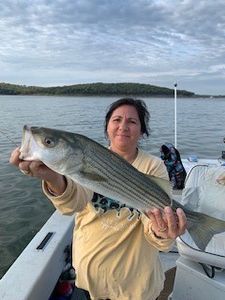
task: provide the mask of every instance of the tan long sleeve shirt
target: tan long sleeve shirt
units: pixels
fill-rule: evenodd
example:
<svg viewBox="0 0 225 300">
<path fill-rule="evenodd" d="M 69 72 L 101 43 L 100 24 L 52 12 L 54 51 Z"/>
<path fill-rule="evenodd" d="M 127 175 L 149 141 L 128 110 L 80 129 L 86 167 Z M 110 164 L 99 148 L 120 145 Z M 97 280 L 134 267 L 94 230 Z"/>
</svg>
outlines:
<svg viewBox="0 0 225 300">
<path fill-rule="evenodd" d="M 72 214 L 76 211 L 75 218 L 75 226 L 73 238 L 73 265 L 76 271 L 77 276 L 76 281 L 77 286 L 89 291 L 91 298 L 95 300 L 108 298 L 112 300 L 155 300 L 163 289 L 164 275 L 159 258 L 159 250 L 168 252 L 173 244 L 173 240 L 169 239 L 160 239 L 155 236 L 151 230 L 150 221 L 144 214 L 125 206 L 118 206 L 119 204 L 110 199 L 103 198 L 89 190 L 80 186 L 67 178 L 68 183 L 66 191 L 61 195 L 57 197 L 50 195 L 43 184 L 44 192 L 53 203 L 55 207 L 64 214 Z M 139 150 L 138 155 L 132 165 L 142 172 L 148 174 L 166 179 L 168 179 L 167 171 L 162 160 L 156 157 Z"/>
</svg>

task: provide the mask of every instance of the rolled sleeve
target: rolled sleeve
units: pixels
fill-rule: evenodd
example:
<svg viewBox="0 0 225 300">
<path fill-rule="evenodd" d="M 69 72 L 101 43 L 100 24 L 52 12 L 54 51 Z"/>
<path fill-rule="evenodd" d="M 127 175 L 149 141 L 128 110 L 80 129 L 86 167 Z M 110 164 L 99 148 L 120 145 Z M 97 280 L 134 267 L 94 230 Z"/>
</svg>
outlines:
<svg viewBox="0 0 225 300">
<path fill-rule="evenodd" d="M 86 206 L 89 200 L 90 201 L 91 200 L 93 196 L 93 192 L 86 188 L 85 188 L 71 180 L 70 178 L 66 177 L 67 185 L 66 189 L 63 194 L 56 196 L 52 195 L 47 188 L 46 182 L 42 181 L 42 188 L 44 193 L 47 197 L 52 202 L 56 209 L 60 211 L 62 214 L 71 215 L 75 213 L 75 212 L 79 212 L 83 210 Z"/>
<path fill-rule="evenodd" d="M 144 234 L 146 239 L 151 245 L 159 250 L 159 251 L 168 252 L 171 250 L 175 242 L 175 240 L 171 239 L 165 239 L 157 237 L 154 233 L 151 228 L 151 221 L 147 216 L 143 215 L 142 215 L 142 221 L 144 228 Z"/>
</svg>

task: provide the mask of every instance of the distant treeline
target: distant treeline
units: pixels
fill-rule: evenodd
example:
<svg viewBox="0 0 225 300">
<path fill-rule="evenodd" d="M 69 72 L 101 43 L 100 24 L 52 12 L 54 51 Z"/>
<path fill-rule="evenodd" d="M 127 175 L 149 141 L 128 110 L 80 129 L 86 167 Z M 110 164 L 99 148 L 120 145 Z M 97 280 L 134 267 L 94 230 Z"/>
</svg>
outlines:
<svg viewBox="0 0 225 300">
<path fill-rule="evenodd" d="M 76 96 L 80 95 L 87 96 L 92 96 L 103 95 L 107 96 L 113 95 L 136 96 L 163 96 L 172 97 L 174 94 L 174 90 L 169 88 L 161 87 L 156 86 L 148 84 L 130 83 L 104 83 L 98 82 L 100 83 L 78 84 L 66 86 L 48 87 L 28 86 L 22 85 L 18 85 L 6 83 L 0 83 L 0 95 L 43 95 Z M 197 96 L 193 93 L 188 91 L 182 90 L 178 90 L 177 92 L 179 96 L 190 97 Z"/>
</svg>

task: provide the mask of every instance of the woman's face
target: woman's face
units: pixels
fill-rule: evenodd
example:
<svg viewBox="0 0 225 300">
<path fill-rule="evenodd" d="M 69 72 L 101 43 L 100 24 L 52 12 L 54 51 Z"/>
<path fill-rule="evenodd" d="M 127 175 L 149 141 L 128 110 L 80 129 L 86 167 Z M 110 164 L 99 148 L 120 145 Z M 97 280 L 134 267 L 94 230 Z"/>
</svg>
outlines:
<svg viewBox="0 0 225 300">
<path fill-rule="evenodd" d="M 137 147 L 138 141 L 141 135 L 141 125 L 137 110 L 134 106 L 128 105 L 122 105 L 114 110 L 110 118 L 108 123 L 107 130 L 108 137 L 110 141 L 110 145 L 121 149 L 128 150 L 132 148 Z"/>
</svg>

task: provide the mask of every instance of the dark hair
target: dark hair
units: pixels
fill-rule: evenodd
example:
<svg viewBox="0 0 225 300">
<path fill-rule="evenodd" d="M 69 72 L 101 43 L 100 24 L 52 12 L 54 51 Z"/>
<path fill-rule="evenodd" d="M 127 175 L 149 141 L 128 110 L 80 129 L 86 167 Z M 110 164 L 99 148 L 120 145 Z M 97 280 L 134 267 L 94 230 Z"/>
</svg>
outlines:
<svg viewBox="0 0 225 300">
<path fill-rule="evenodd" d="M 144 101 L 142 100 L 130 98 L 122 98 L 112 103 L 109 107 L 105 117 L 105 121 L 104 128 L 105 134 L 107 137 L 107 130 L 108 124 L 114 110 L 123 105 L 128 105 L 132 106 L 136 109 L 140 120 L 141 126 L 141 131 L 143 135 L 149 136 L 150 129 L 149 127 L 149 123 L 150 115 L 146 105 Z"/>
</svg>

